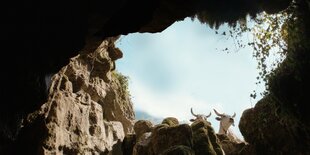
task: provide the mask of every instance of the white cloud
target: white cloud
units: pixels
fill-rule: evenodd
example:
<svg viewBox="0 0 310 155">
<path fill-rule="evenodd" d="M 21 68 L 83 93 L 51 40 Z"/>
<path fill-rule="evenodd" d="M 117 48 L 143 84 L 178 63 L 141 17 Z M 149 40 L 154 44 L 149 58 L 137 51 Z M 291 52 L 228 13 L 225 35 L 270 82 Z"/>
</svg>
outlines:
<svg viewBox="0 0 310 155">
<path fill-rule="evenodd" d="M 216 50 L 216 48 L 222 49 L 225 47 L 234 48 L 232 41 L 225 41 L 222 36 L 217 35 L 205 25 L 201 25 L 198 21 L 193 22 L 187 20 L 183 22 L 174 24 L 162 33 L 152 34 L 131 34 L 121 39 L 117 45 L 124 52 L 124 58 L 117 61 L 117 69 L 124 74 L 130 76 L 130 91 L 132 95 L 135 109 L 143 111 L 158 117 L 166 117 L 170 116 L 178 118 L 180 120 L 188 120 L 192 117 L 190 113 L 191 106 L 196 113 L 203 113 L 207 114 L 212 111 L 212 115 L 209 120 L 217 132 L 219 123 L 214 118 L 215 116 L 212 110 L 214 107 L 219 111 L 229 114 L 238 113 L 235 122 L 236 126 L 231 128 L 240 136 L 242 136 L 238 130 L 239 119 L 244 109 L 254 106 L 256 99 L 251 102 L 250 93 L 255 89 L 256 75 L 257 77 L 256 63 L 252 56 L 252 50 L 248 48 L 242 49 L 238 53 L 233 52 L 228 54 L 224 52 Z"/>
<path fill-rule="evenodd" d="M 211 123 L 216 132 L 219 130 L 219 122 L 215 120 L 216 114 L 212 111 L 215 109 L 220 112 L 224 112 L 224 103 L 212 103 L 204 100 L 200 100 L 190 94 L 181 91 L 169 93 L 170 94 L 160 93 L 155 91 L 149 88 L 147 88 L 145 84 L 142 84 L 136 81 L 130 89 L 132 94 L 138 94 L 132 96 L 133 101 L 134 103 L 134 107 L 136 110 L 143 111 L 155 117 L 165 118 L 168 117 L 176 117 L 179 121 L 191 123 L 188 121 L 193 117 L 190 112 L 190 108 L 192 107 L 195 113 L 200 114 L 206 114 L 212 113 L 211 117 L 207 120 L 211 122 Z M 243 138 L 238 128 L 238 124 L 240 115 L 236 119 L 236 126 L 229 128 L 234 131 L 238 137 Z"/>
<path fill-rule="evenodd" d="M 222 103 L 211 103 L 207 101 L 198 99 L 182 90 L 168 93 L 161 93 L 153 90 L 149 88 L 144 84 L 140 83 L 137 80 L 130 88 L 132 94 L 138 94 L 136 95 L 132 95 L 132 101 L 133 99 L 135 109 L 138 110 L 144 111 L 156 117 L 175 117 L 181 120 L 188 120 L 194 117 L 190 113 L 190 108 L 193 107 L 195 113 L 200 113 L 209 114 L 209 111 L 213 113 L 212 109 L 215 108 L 221 111 L 223 110 Z M 132 81 L 136 81 L 133 78 Z"/>
</svg>

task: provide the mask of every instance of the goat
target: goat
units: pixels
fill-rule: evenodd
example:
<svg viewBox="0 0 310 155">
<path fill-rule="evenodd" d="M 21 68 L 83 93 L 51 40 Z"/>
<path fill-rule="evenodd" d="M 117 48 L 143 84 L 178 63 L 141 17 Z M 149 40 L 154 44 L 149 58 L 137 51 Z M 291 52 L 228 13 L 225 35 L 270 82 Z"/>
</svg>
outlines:
<svg viewBox="0 0 310 155">
<path fill-rule="evenodd" d="M 235 113 L 231 116 L 224 113 L 222 113 L 222 114 L 218 112 L 214 109 L 213 109 L 216 115 L 220 117 L 216 117 L 216 120 L 220 121 L 220 126 L 218 134 L 224 134 L 226 135 L 231 139 L 239 143 L 240 142 L 242 142 L 242 140 L 241 140 L 236 136 L 235 135 L 232 131 L 229 130 L 229 128 L 231 125 L 234 126 L 234 118 L 236 115 L 236 113 Z"/>
<path fill-rule="evenodd" d="M 191 114 L 195 117 L 197 118 L 193 119 L 190 119 L 191 122 L 194 122 L 195 120 L 199 120 L 198 119 L 207 121 L 207 118 L 211 116 L 211 111 L 209 115 L 199 114 L 194 114 L 194 113 L 191 107 Z"/>
</svg>

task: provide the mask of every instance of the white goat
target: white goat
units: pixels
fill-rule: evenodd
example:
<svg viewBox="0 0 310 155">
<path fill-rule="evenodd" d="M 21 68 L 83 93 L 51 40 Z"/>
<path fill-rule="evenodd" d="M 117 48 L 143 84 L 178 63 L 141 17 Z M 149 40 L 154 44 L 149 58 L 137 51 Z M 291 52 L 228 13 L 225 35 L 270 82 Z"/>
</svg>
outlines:
<svg viewBox="0 0 310 155">
<path fill-rule="evenodd" d="M 194 114 L 194 113 L 191 107 L 191 114 L 195 117 L 197 118 L 193 119 L 190 119 L 191 122 L 194 122 L 195 120 L 199 120 L 198 119 L 207 121 L 207 118 L 211 116 L 211 111 L 209 115 L 199 114 Z"/>
<path fill-rule="evenodd" d="M 216 117 L 216 120 L 220 121 L 220 126 L 218 134 L 223 134 L 227 135 L 230 139 L 235 141 L 239 143 L 243 141 L 239 139 L 233 132 L 229 130 L 229 128 L 232 124 L 234 127 L 234 118 L 236 115 L 236 113 L 235 113 L 231 116 L 224 113 L 222 113 L 222 114 L 218 112 L 214 109 L 215 114 L 220 117 Z"/>
</svg>

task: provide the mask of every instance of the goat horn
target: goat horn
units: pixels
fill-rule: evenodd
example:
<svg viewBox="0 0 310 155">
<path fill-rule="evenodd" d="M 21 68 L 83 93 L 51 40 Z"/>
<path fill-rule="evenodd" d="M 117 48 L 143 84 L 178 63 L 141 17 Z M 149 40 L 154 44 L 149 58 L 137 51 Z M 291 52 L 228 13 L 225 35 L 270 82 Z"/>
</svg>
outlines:
<svg viewBox="0 0 310 155">
<path fill-rule="evenodd" d="M 219 113 L 214 109 L 213 109 L 216 114 L 217 115 L 223 117 L 224 115 Z"/>
<path fill-rule="evenodd" d="M 234 114 L 233 113 L 232 117 L 233 119 L 236 115 L 235 111 Z"/>
<path fill-rule="evenodd" d="M 211 111 L 210 114 L 206 116 L 207 118 L 211 116 Z"/>
<path fill-rule="evenodd" d="M 196 117 L 198 117 L 198 115 L 194 114 L 192 108 L 191 109 L 191 114 Z"/>
</svg>

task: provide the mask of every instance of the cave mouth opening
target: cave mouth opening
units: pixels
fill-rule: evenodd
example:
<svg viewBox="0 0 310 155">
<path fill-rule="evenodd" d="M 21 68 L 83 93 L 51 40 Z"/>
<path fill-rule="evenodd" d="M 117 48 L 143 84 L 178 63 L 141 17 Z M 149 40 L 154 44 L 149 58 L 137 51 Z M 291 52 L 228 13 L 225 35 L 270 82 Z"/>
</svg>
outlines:
<svg viewBox="0 0 310 155">
<path fill-rule="evenodd" d="M 250 95 L 253 91 L 259 92 L 263 92 L 265 89 L 263 82 L 257 85 L 257 79 L 259 72 L 257 68 L 257 61 L 253 56 L 253 51 L 252 47 L 248 46 L 241 48 L 235 45 L 237 41 L 241 41 L 245 44 L 249 43 L 252 36 L 248 33 L 244 33 L 238 40 L 224 34 L 224 32 L 229 31 L 230 27 L 226 24 L 223 25 L 217 30 L 210 28 L 207 24 L 202 24 L 196 19 L 187 18 L 182 21 L 175 23 L 162 32 L 153 34 L 149 33 L 135 33 L 120 37 L 115 44 L 124 53 L 124 57 L 116 62 L 116 70 L 129 77 L 129 89 L 133 103 L 136 115 L 136 119 L 147 119 L 159 124 L 164 117 L 176 117 L 179 121 L 188 123 L 189 119 L 193 117 L 190 112 L 191 106 L 196 113 L 207 114 L 212 113 L 211 117 L 208 119 L 217 132 L 220 124 L 215 119 L 216 116 L 212 109 L 231 115 L 236 111 L 235 126 L 231 128 L 240 137 L 242 136 L 238 128 L 239 120 L 244 110 L 253 107 L 257 101 L 263 97 L 259 94 L 254 100 Z"/>
</svg>

